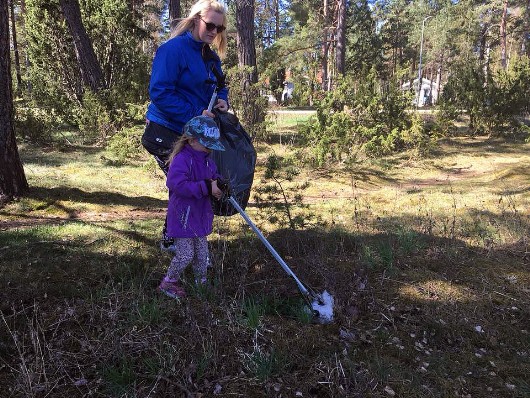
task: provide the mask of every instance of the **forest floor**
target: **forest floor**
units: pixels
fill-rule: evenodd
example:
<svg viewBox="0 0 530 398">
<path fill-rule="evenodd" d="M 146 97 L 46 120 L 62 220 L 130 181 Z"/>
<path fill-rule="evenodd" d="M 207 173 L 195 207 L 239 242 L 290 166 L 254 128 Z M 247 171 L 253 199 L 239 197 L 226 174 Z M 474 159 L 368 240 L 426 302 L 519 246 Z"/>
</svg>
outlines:
<svg viewBox="0 0 530 398">
<path fill-rule="evenodd" d="M 293 230 L 281 224 L 285 214 L 252 196 L 246 211 L 298 277 L 318 292 L 329 291 L 335 299 L 333 323 L 316 324 L 307 313 L 296 286 L 240 217 L 216 218 L 210 246 L 213 266 L 208 287 L 195 286 L 191 274 L 184 277 L 189 296 L 177 303 L 155 291 L 171 257 L 159 252 L 157 245 L 167 202 L 163 178 L 152 161 L 142 157 L 119 166 L 103 149 L 67 145 L 61 149 L 20 145 L 20 150 L 31 189 L 30 195 L 0 209 L 0 388 L 2 397 L 495 397 L 530 397 L 530 145 L 485 137 L 466 138 L 454 137 L 443 140 L 432 155 L 421 159 L 409 153 L 377 160 L 364 159 L 350 166 L 336 165 L 329 169 L 300 166 L 296 183 L 307 182 L 303 190 L 293 182 L 282 185 L 288 195 L 301 194 L 305 206 L 290 203 L 292 214 L 301 216 L 306 225 Z M 296 134 L 288 127 L 265 143 L 257 143 L 258 159 L 254 187 L 265 185 L 264 166 L 268 154 L 297 157 Z M 290 115 L 292 127 L 301 121 Z"/>
</svg>

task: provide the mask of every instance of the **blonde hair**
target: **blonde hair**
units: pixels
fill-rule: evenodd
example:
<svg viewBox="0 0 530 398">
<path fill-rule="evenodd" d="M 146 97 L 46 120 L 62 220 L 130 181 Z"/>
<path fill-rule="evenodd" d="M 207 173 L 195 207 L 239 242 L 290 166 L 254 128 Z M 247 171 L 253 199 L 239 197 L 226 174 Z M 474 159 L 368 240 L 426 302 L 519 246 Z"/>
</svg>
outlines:
<svg viewBox="0 0 530 398">
<path fill-rule="evenodd" d="M 185 32 L 193 29 L 198 18 L 204 15 L 207 11 L 211 10 L 223 15 L 223 26 L 227 27 L 227 16 L 226 9 L 224 5 L 215 0 L 199 0 L 192 6 L 188 16 L 178 22 L 178 24 L 172 29 L 171 38 L 178 36 Z M 217 34 L 217 35 L 213 42 L 214 45 L 217 49 L 218 54 L 220 58 L 224 58 L 227 50 L 227 31 L 226 29 L 222 32 Z"/>
<path fill-rule="evenodd" d="M 189 141 L 193 139 L 193 137 L 183 134 L 174 142 L 172 149 L 172 151 L 167 160 L 165 164 L 169 166 L 175 157 Z"/>
</svg>

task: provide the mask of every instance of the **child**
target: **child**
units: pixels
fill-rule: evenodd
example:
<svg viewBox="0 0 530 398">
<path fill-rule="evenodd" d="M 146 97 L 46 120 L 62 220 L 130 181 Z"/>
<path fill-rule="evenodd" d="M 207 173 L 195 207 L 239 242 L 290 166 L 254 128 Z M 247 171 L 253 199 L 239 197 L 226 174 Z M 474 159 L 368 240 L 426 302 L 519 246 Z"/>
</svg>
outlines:
<svg viewBox="0 0 530 398">
<path fill-rule="evenodd" d="M 209 255 L 207 237 L 211 232 L 214 214 L 210 202 L 210 195 L 217 199 L 221 199 L 222 193 L 217 184 L 217 179 L 223 177 L 217 173 L 217 168 L 210 154 L 213 150 L 224 150 L 224 146 L 219 141 L 220 133 L 216 124 L 212 118 L 205 116 L 198 116 L 191 119 L 183 128 L 183 134 L 175 144 L 169 159 L 169 168 L 166 184 L 169 190 L 169 200 L 167 214 L 167 235 L 174 239 L 176 251 L 166 275 L 159 285 L 159 290 L 172 298 L 183 298 L 186 294 L 180 282 L 181 274 L 191 262 L 197 283 L 205 283 Z"/>
</svg>

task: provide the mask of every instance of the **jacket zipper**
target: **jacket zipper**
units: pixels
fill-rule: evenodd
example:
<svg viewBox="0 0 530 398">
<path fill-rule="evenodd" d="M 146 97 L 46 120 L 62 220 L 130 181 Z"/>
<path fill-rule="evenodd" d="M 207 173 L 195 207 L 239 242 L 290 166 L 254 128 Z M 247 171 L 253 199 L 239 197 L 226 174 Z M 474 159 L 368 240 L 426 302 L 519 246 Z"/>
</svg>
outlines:
<svg viewBox="0 0 530 398">
<path fill-rule="evenodd" d="M 183 225 L 183 229 L 187 229 L 187 223 L 189 216 L 190 210 L 190 206 L 188 206 L 186 212 L 185 216 L 184 217 Z"/>
</svg>

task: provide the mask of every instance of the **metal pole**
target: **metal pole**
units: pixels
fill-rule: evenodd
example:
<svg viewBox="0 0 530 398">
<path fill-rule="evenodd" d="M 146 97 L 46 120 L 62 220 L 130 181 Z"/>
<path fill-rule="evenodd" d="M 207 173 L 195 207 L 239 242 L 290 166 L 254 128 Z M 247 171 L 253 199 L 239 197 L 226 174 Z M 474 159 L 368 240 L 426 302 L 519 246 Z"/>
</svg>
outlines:
<svg viewBox="0 0 530 398">
<path fill-rule="evenodd" d="M 250 219 L 233 196 L 229 196 L 228 200 L 232 205 L 236 209 L 251 228 L 258 236 L 259 238 L 266 247 L 283 268 L 285 272 L 293 278 L 298 286 L 299 289 L 304 296 L 308 298 L 312 298 L 311 294 L 308 290 L 296 276 L 272 246 L 267 240 L 262 233 Z"/>
<path fill-rule="evenodd" d="M 433 16 L 427 16 L 427 17 L 423 19 L 422 24 L 421 34 L 420 47 L 419 59 L 418 76 L 418 86 L 417 102 L 416 104 L 418 108 L 420 103 L 420 98 L 422 83 L 422 61 L 423 43 L 424 33 L 425 23 L 428 19 L 432 17 Z"/>
</svg>

